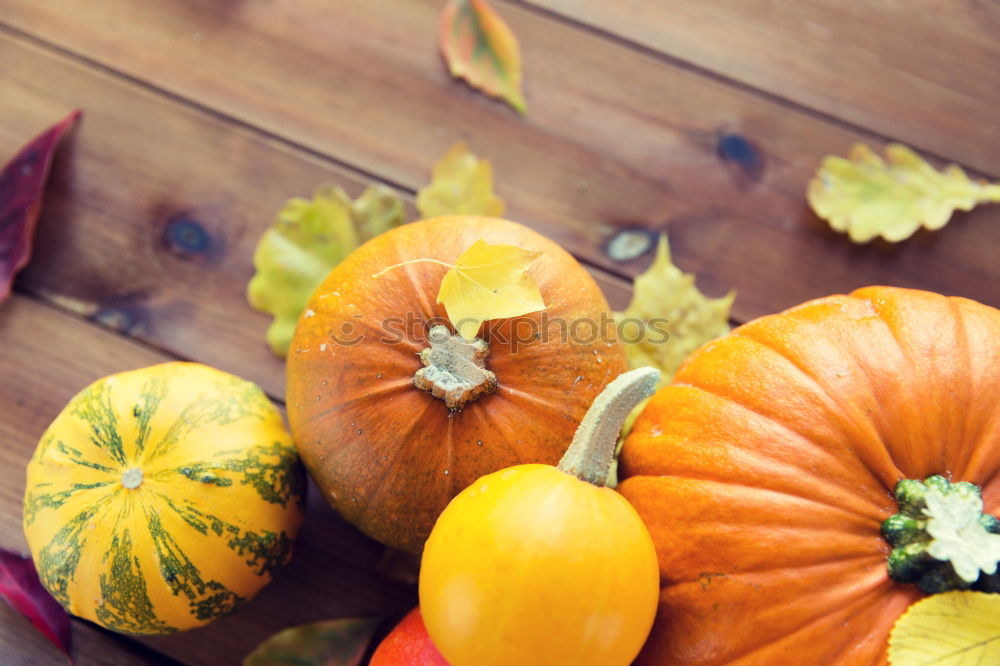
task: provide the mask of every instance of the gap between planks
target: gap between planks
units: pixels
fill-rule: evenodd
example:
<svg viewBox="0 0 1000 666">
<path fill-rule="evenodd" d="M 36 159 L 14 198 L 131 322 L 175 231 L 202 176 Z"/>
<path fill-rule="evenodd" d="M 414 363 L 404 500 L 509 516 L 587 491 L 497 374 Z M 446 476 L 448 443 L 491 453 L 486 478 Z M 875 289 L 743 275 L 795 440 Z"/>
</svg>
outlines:
<svg viewBox="0 0 1000 666">
<path fill-rule="evenodd" d="M 148 81 L 126 73 L 53 43 L 0 22 L 0 33 L 7 33 L 12 39 L 27 42 L 129 84 L 187 107 L 197 113 L 203 114 L 281 146 L 293 152 L 303 153 L 332 167 L 346 172 L 348 176 L 369 184 L 380 183 L 397 191 L 406 202 L 412 205 L 417 193 L 413 188 L 339 159 L 332 155 L 292 140 L 230 114 L 156 85 Z M 620 282 L 622 288 L 631 291 L 632 279 L 624 270 L 616 271 L 574 254 L 577 261 L 594 273 L 601 275 L 610 282 Z M 72 310 L 63 308 L 67 313 Z"/>
<path fill-rule="evenodd" d="M 306 144 L 297 142 L 221 110 L 157 85 L 145 79 L 140 78 L 42 38 L 9 25 L 0 20 L 0 33 L 5 33 L 14 40 L 29 43 L 83 66 L 186 107 L 195 112 L 206 115 L 223 123 L 250 133 L 295 152 L 300 152 L 347 172 L 351 175 L 366 182 L 381 183 L 406 194 L 412 199 L 416 192 L 410 187 L 339 159 L 332 155 L 313 148 Z"/>
<path fill-rule="evenodd" d="M 754 195 L 746 183 L 728 174 L 715 171 L 711 177 L 694 179 L 695 184 L 704 183 L 678 197 L 668 197 L 669 175 L 665 181 L 663 171 L 677 168 L 669 159 L 657 161 L 657 172 L 644 179 L 636 166 L 638 157 L 646 158 L 644 149 L 627 150 L 625 155 L 612 151 L 606 173 L 611 185 L 622 186 L 625 192 L 637 197 L 616 197 L 607 183 L 596 188 L 581 205 L 572 204 L 551 206 L 552 196 L 539 197 L 529 184 L 514 177 L 511 187 L 519 186 L 524 198 L 515 198 L 522 219 L 534 226 L 542 226 L 572 246 L 576 255 L 588 256 L 590 265 L 597 263 L 613 274 L 620 274 L 620 268 L 632 276 L 640 269 L 638 262 L 623 266 L 608 262 L 593 241 L 595 235 L 610 233 L 616 226 L 631 225 L 658 228 L 669 224 L 672 231 L 679 226 L 679 234 L 689 231 L 688 266 L 715 287 L 720 285 L 747 284 L 741 291 L 746 295 L 736 302 L 741 318 L 748 318 L 787 307 L 803 300 L 835 291 L 845 291 L 868 283 L 886 283 L 960 293 L 984 300 L 988 290 L 981 285 L 974 285 L 974 294 L 965 293 L 960 283 L 963 276 L 961 267 L 948 265 L 948 244 L 954 237 L 955 249 L 965 251 L 970 246 L 967 235 L 952 235 L 945 244 L 937 243 L 937 255 L 932 246 L 913 243 L 896 254 L 901 271 L 889 273 L 892 266 L 877 260 L 886 255 L 885 248 L 857 249 L 841 243 L 809 214 L 800 196 L 800 181 L 811 175 L 813 156 L 838 152 L 846 139 L 857 135 L 842 128 L 757 98 L 752 94 L 681 69 L 666 66 L 661 62 L 608 41 L 595 38 L 579 30 L 546 20 L 519 8 L 512 13 L 523 22 L 520 28 L 532 27 L 530 34 L 537 42 L 543 29 L 554 29 L 565 38 L 616 52 L 635 66 L 642 65 L 646 75 L 673 73 L 685 86 L 697 88 L 696 92 L 728 95 L 749 122 L 763 112 L 761 129 L 775 130 L 770 110 L 792 122 L 789 137 L 795 136 L 799 142 L 809 138 L 809 131 L 817 132 L 818 150 L 787 149 L 777 140 L 772 148 L 780 149 L 774 162 L 778 168 L 776 177 Z M 338 149 L 320 138 L 324 136 L 315 122 L 297 125 L 293 122 L 289 133 L 280 114 L 255 120 L 249 127 L 269 140 L 260 143 L 269 143 L 279 150 L 284 146 L 300 146 L 304 143 L 323 145 L 328 152 Z M 718 156 L 702 143 L 712 139 L 712 132 L 699 121 L 685 132 L 691 109 L 683 108 L 679 125 L 671 121 L 664 129 L 670 142 L 678 142 L 685 148 L 682 156 L 698 166 L 706 159 L 717 166 Z M 758 251 L 765 249 L 771 265 L 776 260 L 792 259 L 790 267 L 805 273 L 797 286 L 791 286 L 780 293 L 775 293 L 751 250 Z M 382 144 L 367 145 L 363 133 L 348 138 L 349 156 L 342 163 L 367 165 L 362 173 L 383 172 L 380 150 L 387 148 Z M 386 164 L 386 169 L 408 184 L 408 192 L 424 183 L 426 176 L 423 161 L 404 158 Z M 829 275 L 816 269 L 818 256 L 804 262 L 797 257 L 823 254 L 824 259 L 830 247 L 858 264 L 862 271 L 840 270 Z M 136 86 L 129 86 L 129 80 L 108 77 L 104 72 L 117 72 L 118 61 L 105 55 L 94 55 L 86 45 L 69 39 L 77 50 L 108 63 L 108 67 L 92 73 L 124 87 L 131 87 L 151 97 L 160 97 L 156 86 L 149 93 L 143 80 Z M 555 147 L 576 157 L 588 156 L 597 161 L 597 149 L 607 150 L 607 136 L 595 145 L 578 145 L 573 138 L 556 133 L 550 136 Z M 434 80 L 427 85 L 444 85 L 443 81 L 454 83 L 443 71 L 429 72 L 430 62 L 437 62 L 436 53 L 427 50 L 421 70 Z M 733 231 L 749 220 L 755 223 L 747 232 L 759 231 L 756 242 L 733 246 Z M 237 97 L 212 103 L 230 112 L 218 116 L 229 119 L 233 113 L 246 118 L 256 118 L 239 111 L 247 100 Z M 940 260 L 947 272 L 935 271 L 933 275 L 945 275 L 941 280 L 924 280 L 925 268 L 913 269 L 923 259 Z M 503 140 L 506 132 L 521 132 L 525 124 L 508 122 L 509 118 L 492 113 L 487 118 L 506 119 L 501 130 L 490 136 L 491 140 Z M 197 86 L 193 89 L 183 86 L 174 107 L 193 109 L 189 96 L 202 97 Z M 448 94 L 464 104 L 475 98 L 473 109 L 486 108 L 475 92 L 451 90 Z M 563 190 L 557 193 L 567 202 L 577 193 L 569 179 L 555 177 L 555 184 Z M 630 114 L 644 122 L 649 120 L 641 108 L 629 107 L 616 116 L 616 122 L 625 122 Z M 419 3 L 419 19 L 430 26 L 429 17 L 438 8 L 428 0 Z M 731 260 L 713 270 L 715 251 L 731 246 Z M 716 220 L 720 223 L 714 235 L 694 232 L 705 220 Z M 65 60 L 82 70 L 90 68 L 52 53 L 49 47 L 32 45 L 37 51 Z M 560 169 L 549 160 L 538 169 L 542 176 L 554 176 Z M 261 81 L 251 78 L 244 93 L 259 92 L 257 83 L 275 82 L 266 75 Z M 727 210 L 714 205 L 720 198 L 715 187 L 722 187 L 722 200 L 731 199 L 733 205 Z M 524 149 L 495 158 L 508 160 L 523 157 Z M 237 130 L 241 126 L 225 124 L 213 117 L 217 112 L 203 118 Z M 727 127 L 728 112 L 711 121 Z M 150 76 L 164 85 L 153 71 L 142 74 L 141 66 L 135 76 Z M 435 145 L 434 153 L 422 152 L 425 156 L 439 154 L 434 140 L 429 139 L 424 144 Z M 595 231 L 591 226 L 596 219 L 608 222 Z M 683 176 L 680 181 L 690 185 L 693 176 Z M 580 94 L 572 85 L 564 94 Z M 48 34 L 42 29 L 23 28 L 36 33 Z M 811 228 L 800 223 L 805 219 L 809 219 Z M 555 229 L 555 223 L 566 224 L 565 228 Z M 546 125 L 538 131 L 548 132 L 552 129 Z M 976 221 L 988 218 L 974 213 Z M 778 243 L 759 242 L 766 237 Z M 302 147 L 306 155 L 317 152 Z M 803 160 L 810 162 L 808 175 Z M 633 190 L 629 184 L 640 181 Z M 621 199 L 632 203 L 619 205 Z M 560 108 L 561 101 L 550 110 Z M 605 172 L 594 171 L 595 176 Z"/>
<path fill-rule="evenodd" d="M 736 78 L 730 77 L 697 64 L 651 48 L 585 22 L 571 18 L 554 10 L 523 0 L 494 0 L 498 5 L 512 5 L 550 21 L 564 25 L 606 41 L 629 49 L 651 59 L 750 94 L 799 114 L 806 115 L 861 135 L 877 142 L 893 141 L 893 137 L 887 136 L 869 128 L 849 122 L 774 93 L 753 86 Z M 947 161 L 947 159 L 922 150 L 921 153 Z"/>
<path fill-rule="evenodd" d="M 757 87 L 752 84 L 675 55 L 651 47 L 579 19 L 573 18 L 554 9 L 526 0 L 496 0 L 497 4 L 515 6 L 547 20 L 561 24 L 629 49 L 662 63 L 750 94 L 792 111 L 847 130 L 875 142 L 893 142 L 906 144 L 916 149 L 925 156 L 945 164 L 958 164 L 968 175 L 994 181 L 1000 179 L 1000 171 L 987 171 L 969 166 L 962 160 L 949 157 L 935 150 L 929 149 L 898 137 L 823 111 L 772 91 Z"/>
<path fill-rule="evenodd" d="M 663 64 L 727 86 L 788 110 L 851 132 L 876 143 L 894 142 L 909 143 L 902 139 L 847 120 L 715 71 L 707 67 L 655 49 L 579 20 L 574 19 L 549 8 L 523 0 L 497 0 L 498 4 L 514 6 L 541 19 L 566 26 L 599 39 L 628 49 L 645 57 Z M 381 183 L 412 194 L 412 188 L 357 165 L 249 122 L 239 117 L 167 89 L 114 67 L 8 24 L 0 20 L 0 32 L 30 42 L 109 75 L 114 76 L 219 119 L 338 166 L 368 180 Z M 971 176 L 982 177 L 992 181 L 1000 179 L 1000 172 L 994 173 L 968 167 L 960 160 L 953 159 L 935 151 L 920 147 L 919 152 L 942 163 L 959 164 Z M 606 272 L 628 279 L 624 273 L 618 274 L 603 267 Z"/>
</svg>

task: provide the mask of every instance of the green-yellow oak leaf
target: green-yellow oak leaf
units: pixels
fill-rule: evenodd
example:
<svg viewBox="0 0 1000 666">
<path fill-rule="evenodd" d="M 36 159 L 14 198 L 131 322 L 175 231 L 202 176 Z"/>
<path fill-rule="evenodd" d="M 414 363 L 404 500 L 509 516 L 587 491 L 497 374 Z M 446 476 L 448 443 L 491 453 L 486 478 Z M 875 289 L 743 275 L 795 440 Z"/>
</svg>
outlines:
<svg viewBox="0 0 1000 666">
<path fill-rule="evenodd" d="M 808 201 L 817 216 L 827 221 L 834 230 L 847 233 L 853 242 L 865 243 L 879 236 L 890 242 L 904 241 L 922 227 L 931 230 L 941 229 L 948 222 L 955 210 L 968 211 L 980 203 L 1000 202 L 1000 184 L 992 185 L 970 179 L 960 167 L 952 165 L 941 171 L 934 168 L 908 147 L 898 144 L 887 145 L 885 161 L 865 144 L 856 144 L 847 159 L 836 156 L 827 156 L 808 188 Z"/>
<path fill-rule="evenodd" d="M 404 222 L 404 208 L 401 200 L 386 187 L 370 186 L 358 199 L 353 200 L 340 188 L 321 188 L 312 199 L 291 198 L 281 210 L 272 226 L 262 235 L 254 254 L 253 261 L 256 272 L 248 284 L 247 295 L 250 306 L 275 316 L 267 332 L 267 343 L 276 355 L 284 357 L 287 353 L 297 320 L 315 289 L 332 269 L 361 243 Z"/>
</svg>

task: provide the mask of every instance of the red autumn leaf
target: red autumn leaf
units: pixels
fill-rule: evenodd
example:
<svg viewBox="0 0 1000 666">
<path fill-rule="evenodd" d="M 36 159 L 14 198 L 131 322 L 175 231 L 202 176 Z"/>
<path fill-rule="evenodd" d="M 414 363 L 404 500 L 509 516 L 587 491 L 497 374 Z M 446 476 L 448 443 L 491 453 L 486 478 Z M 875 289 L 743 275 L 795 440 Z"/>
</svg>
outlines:
<svg viewBox="0 0 1000 666">
<path fill-rule="evenodd" d="M 69 615 L 41 584 L 31 558 L 5 549 L 0 549 L 0 597 L 23 615 L 61 650 L 70 658 L 71 631 Z"/>
<path fill-rule="evenodd" d="M 81 113 L 77 110 L 38 136 L 21 150 L 0 172 L 0 303 L 8 297 L 14 275 L 27 264 L 30 256 L 34 231 L 41 208 L 41 200 L 55 150 L 62 136 L 75 124 Z"/>
</svg>

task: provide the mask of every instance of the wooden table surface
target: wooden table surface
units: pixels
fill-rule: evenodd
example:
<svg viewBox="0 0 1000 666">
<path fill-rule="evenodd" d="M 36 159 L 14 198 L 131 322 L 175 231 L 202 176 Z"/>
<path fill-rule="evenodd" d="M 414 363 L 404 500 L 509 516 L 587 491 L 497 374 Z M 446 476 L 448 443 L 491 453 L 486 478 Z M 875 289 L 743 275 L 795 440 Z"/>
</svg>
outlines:
<svg viewBox="0 0 1000 666">
<path fill-rule="evenodd" d="M 845 153 L 856 142 L 907 142 L 935 163 L 957 162 L 974 175 L 1000 181 L 1000 4 L 994 0 L 835 1 L 831 0 L 493 0 L 521 41 L 529 112 L 525 117 L 449 78 L 435 45 L 440 0 L 0 0 L 0 163 L 36 134 L 78 107 L 85 117 L 59 150 L 39 227 L 35 255 L 0 312 L 0 547 L 25 549 L 21 520 L 24 468 L 42 430 L 74 393 L 99 376 L 172 358 L 202 361 L 256 381 L 279 403 L 284 395 L 283 365 L 263 344 L 268 319 L 245 305 L 254 244 L 285 199 L 333 182 L 354 194 L 373 181 L 388 183 L 407 199 L 427 181 L 432 164 L 458 139 L 493 163 L 498 192 L 508 203 L 507 215 L 555 238 L 590 268 L 617 308 L 627 303 L 630 282 L 651 257 L 618 264 L 605 251 L 610 238 L 625 229 L 667 230 L 678 262 L 712 296 L 737 289 L 733 317 L 737 323 L 811 298 L 874 283 L 926 288 L 1000 306 L 1000 205 L 960 214 L 940 233 L 921 232 L 905 243 L 856 246 L 812 216 L 804 199 L 806 184 L 824 155 Z M 399 612 L 415 602 L 413 587 L 380 575 L 383 549 L 313 501 L 293 563 L 246 608 L 210 627 L 171 637 L 137 640 L 74 621 L 77 664 L 237 664 L 256 643 L 281 627 L 331 617 Z M 55 650 L 8 606 L 0 603 L 0 664 L 64 664 Z M 209 240 L 192 248 L 176 231 L 180 221 L 198 224 Z"/>
</svg>

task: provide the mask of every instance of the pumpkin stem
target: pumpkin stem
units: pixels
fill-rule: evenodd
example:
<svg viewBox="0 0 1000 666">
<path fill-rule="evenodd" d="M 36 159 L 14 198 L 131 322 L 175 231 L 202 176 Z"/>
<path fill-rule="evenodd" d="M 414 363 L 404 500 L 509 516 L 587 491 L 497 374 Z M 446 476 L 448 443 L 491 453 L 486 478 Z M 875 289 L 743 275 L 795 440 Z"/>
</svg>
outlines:
<svg viewBox="0 0 1000 666">
<path fill-rule="evenodd" d="M 973 588 L 990 592 L 1000 592 L 1000 574 L 997 569 L 1000 558 L 1000 520 L 983 512 L 981 489 L 972 483 L 962 482 L 950 483 L 944 476 L 928 476 L 924 481 L 904 479 L 896 483 L 895 494 L 899 511 L 882 524 L 882 534 L 894 547 L 888 559 L 889 577 L 898 582 L 915 583 L 926 594 Z"/>
<path fill-rule="evenodd" d="M 607 385 L 594 401 L 575 432 L 572 442 L 558 465 L 559 469 L 597 486 L 606 485 L 619 434 L 626 418 L 634 407 L 655 391 L 660 375 L 656 368 L 642 367 L 624 373 Z"/>
<path fill-rule="evenodd" d="M 434 396 L 444 401 L 450 410 L 458 411 L 484 393 L 492 393 L 497 388 L 497 380 L 494 373 L 484 367 L 489 350 L 486 342 L 478 338 L 468 341 L 456 334 L 452 334 L 445 325 L 433 326 L 429 333 L 430 347 L 421 351 L 420 358 L 425 367 L 418 370 L 414 376 L 415 388 L 428 391 Z"/>
</svg>

